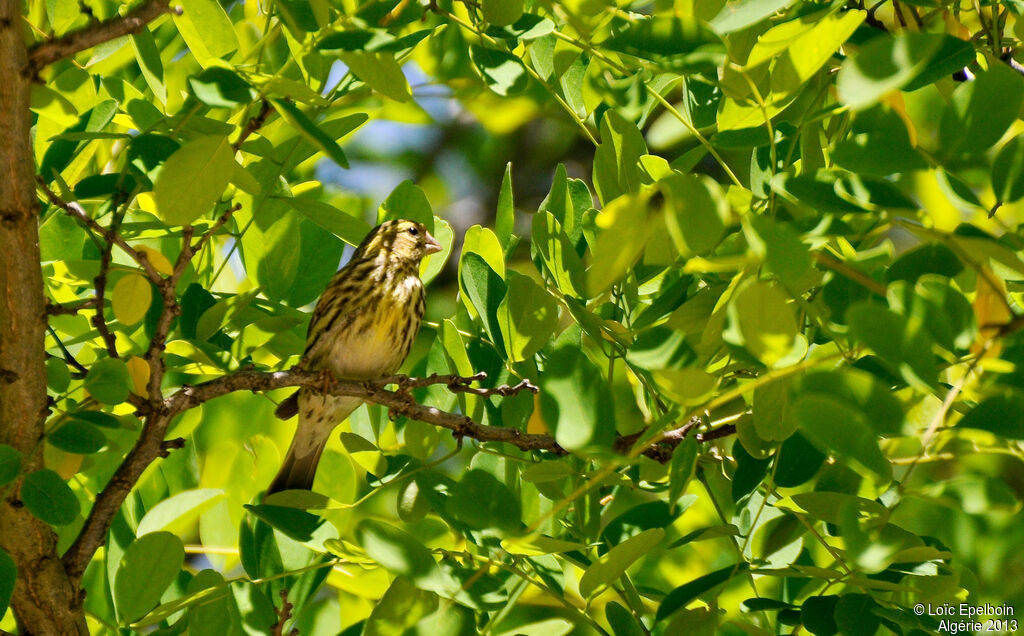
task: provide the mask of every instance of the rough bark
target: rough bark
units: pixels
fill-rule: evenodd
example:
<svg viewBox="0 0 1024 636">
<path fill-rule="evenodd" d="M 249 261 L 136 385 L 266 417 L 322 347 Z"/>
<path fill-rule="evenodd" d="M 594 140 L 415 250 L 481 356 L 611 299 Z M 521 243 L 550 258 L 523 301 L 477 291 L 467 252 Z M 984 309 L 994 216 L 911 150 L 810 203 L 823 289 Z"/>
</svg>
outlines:
<svg viewBox="0 0 1024 636">
<path fill-rule="evenodd" d="M 0 441 L 21 451 L 27 472 L 42 467 L 41 442 L 47 409 L 44 362 L 45 305 L 39 256 L 37 216 L 38 207 L 34 184 L 34 164 L 30 140 L 29 96 L 33 76 L 22 31 L 22 3 L 18 0 L 0 0 Z M 55 534 L 49 526 L 33 517 L 21 504 L 18 495 L 20 480 L 4 488 L 0 509 L 0 546 L 11 555 L 19 571 L 11 604 L 22 634 L 78 635 L 87 633 L 81 602 L 57 555 Z"/>
</svg>

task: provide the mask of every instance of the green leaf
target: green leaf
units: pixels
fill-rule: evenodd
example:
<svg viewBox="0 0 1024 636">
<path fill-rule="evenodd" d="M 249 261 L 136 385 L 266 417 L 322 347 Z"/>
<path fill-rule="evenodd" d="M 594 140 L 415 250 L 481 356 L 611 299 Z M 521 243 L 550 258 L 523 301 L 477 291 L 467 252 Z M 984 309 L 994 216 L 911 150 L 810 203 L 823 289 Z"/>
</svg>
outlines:
<svg viewBox="0 0 1024 636">
<path fill-rule="evenodd" d="M 658 608 L 656 616 L 656 620 L 660 621 L 682 608 L 703 594 L 725 583 L 735 576 L 747 570 L 749 566 L 745 561 L 725 567 L 693 580 L 674 589 L 663 599 Z"/>
<path fill-rule="evenodd" d="M 256 97 L 256 91 L 234 71 L 221 67 L 210 67 L 199 74 L 189 78 L 188 83 L 190 90 L 195 97 L 208 106 L 223 108 L 233 108 L 239 105 L 251 103 Z"/>
<path fill-rule="evenodd" d="M 316 48 L 321 51 L 336 53 L 340 51 L 360 51 L 375 52 L 385 50 L 390 50 L 394 52 L 393 46 L 396 41 L 395 37 L 385 31 L 375 30 L 352 29 L 328 34 L 318 42 Z"/>
<path fill-rule="evenodd" d="M 21 454 L 15 449 L 9 445 L 5 444 L 0 444 L 0 486 L 6 485 L 15 479 L 20 471 L 21 467 Z"/>
<path fill-rule="evenodd" d="M 60 358 L 49 358 L 46 363 L 47 386 L 54 392 L 59 393 L 65 392 L 70 385 L 71 377 L 67 362 Z"/>
<path fill-rule="evenodd" d="M 398 575 L 392 582 L 383 595 L 375 604 L 361 632 L 362 636 L 383 636 L 393 634 L 405 634 L 422 619 L 436 612 L 439 604 L 437 593 L 418 589 L 405 578 Z"/>
<path fill-rule="evenodd" d="M 665 531 L 661 528 L 651 528 L 640 533 L 615 546 L 587 568 L 579 582 L 579 592 L 585 598 L 589 598 L 597 591 L 604 586 L 610 584 L 624 574 L 631 565 L 654 549 L 664 539 Z"/>
<path fill-rule="evenodd" d="M 506 278 L 507 292 L 497 309 L 497 316 L 506 352 L 511 361 L 518 362 L 530 358 L 546 344 L 558 325 L 558 306 L 556 300 L 543 288 L 528 277 L 509 270 Z"/>
<path fill-rule="evenodd" d="M 981 73 L 972 81 L 961 84 L 954 92 L 952 98 L 943 113 L 939 128 L 939 142 L 943 153 L 950 158 L 963 154 L 976 154 L 986 151 L 1000 139 L 1012 123 L 1016 121 L 1024 101 L 1024 78 L 1004 64 L 994 64 L 986 71 Z"/>
<path fill-rule="evenodd" d="M 801 434 L 796 433 L 785 440 L 777 454 L 774 481 L 776 485 L 787 488 L 801 485 L 813 478 L 826 459 L 826 455 L 820 451 Z"/>
<path fill-rule="evenodd" d="M 902 89 L 906 91 L 913 91 L 933 83 L 954 73 L 969 65 L 975 59 L 976 53 L 973 43 L 953 36 L 942 34 L 942 39 L 926 66 L 909 82 Z"/>
<path fill-rule="evenodd" d="M 17 577 L 17 568 L 13 560 L 6 551 L 0 548 L 0 616 L 6 614 L 10 601 L 12 597 Z"/>
<path fill-rule="evenodd" d="M 90 423 L 79 419 L 72 419 L 51 433 L 47 434 L 47 441 L 54 446 L 69 453 L 88 454 L 95 453 L 102 449 L 107 443 L 106 437 L 97 427 Z"/>
<path fill-rule="evenodd" d="M 63 171 L 70 163 L 80 144 L 78 140 L 55 140 L 47 149 L 40 164 L 39 173 L 48 182 L 52 182 L 55 174 Z M 89 132 L 98 132 L 103 130 L 112 120 L 118 109 L 117 102 L 113 100 L 106 100 L 97 104 L 91 109 L 83 113 L 75 124 L 68 128 L 64 133 Z"/>
<path fill-rule="evenodd" d="M 488 335 L 501 352 L 505 352 L 498 315 L 498 309 L 506 295 L 507 285 L 501 278 L 481 256 L 475 252 L 463 253 L 460 268 L 460 281 L 464 293 L 480 317 Z"/>
<path fill-rule="evenodd" d="M 294 209 L 305 217 L 350 245 L 357 247 L 373 228 L 361 218 L 346 213 L 328 204 L 316 200 L 303 197 L 287 199 L 288 204 Z"/>
<path fill-rule="evenodd" d="M 42 261 L 48 261 L 76 259 L 81 257 L 85 236 L 77 222 L 68 215 L 62 212 L 49 215 L 41 224 L 39 230 L 39 241 Z"/>
<path fill-rule="evenodd" d="M 720 38 L 713 32 L 695 19 L 663 16 L 655 16 L 628 20 L 619 18 L 613 19 L 611 36 L 601 44 L 606 48 L 655 62 L 673 71 L 692 71 L 718 65 L 725 59 L 725 48 Z"/>
<path fill-rule="evenodd" d="M 158 604 L 164 592 L 181 570 L 184 559 L 184 547 L 180 538 L 168 532 L 155 532 L 138 538 L 130 544 L 121 559 L 115 578 L 113 593 L 115 605 L 123 623 L 131 623 L 141 618 Z"/>
<path fill-rule="evenodd" d="M 808 631 L 817 636 L 830 636 L 837 634 L 839 630 L 834 617 L 835 608 L 839 597 L 834 595 L 808 597 L 804 602 L 801 609 L 801 621 Z"/>
<path fill-rule="evenodd" d="M 221 574 L 211 569 L 205 569 L 198 572 L 188 584 L 187 595 L 207 593 L 200 601 L 188 606 L 189 636 L 223 636 L 231 633 L 233 613 L 237 613 L 238 609 Z"/>
<path fill-rule="evenodd" d="M 701 403 L 714 389 L 717 383 L 717 378 L 700 368 L 692 367 L 686 367 L 678 369 L 663 369 L 655 370 L 653 374 L 657 384 L 670 397 L 680 405 L 689 406 Z"/>
<path fill-rule="evenodd" d="M 731 343 L 742 346 L 768 366 L 772 366 L 787 356 L 793 348 L 796 341 L 798 328 L 793 311 L 787 301 L 786 295 L 775 286 L 757 281 L 748 284 L 738 291 L 730 303 L 728 313 L 731 325 L 730 331 L 725 334 L 726 339 Z"/>
<path fill-rule="evenodd" d="M 275 5 L 282 20 L 296 39 L 301 41 L 307 32 L 317 31 L 320 25 L 317 15 L 318 2 L 304 2 L 297 0 L 275 0 Z"/>
<path fill-rule="evenodd" d="M 795 432 L 798 424 L 792 416 L 791 409 L 790 390 L 791 382 L 785 378 L 755 387 L 753 395 L 753 409 L 752 414 L 754 428 L 759 438 L 766 441 L 785 441 Z"/>
<path fill-rule="evenodd" d="M 719 34 L 726 34 L 741 30 L 758 23 L 793 4 L 795 0 L 729 0 L 709 22 L 712 29 Z"/>
<path fill-rule="evenodd" d="M 600 230 L 592 250 L 591 264 L 586 273 L 587 279 L 587 292 L 589 296 L 595 296 L 603 292 L 623 278 L 629 268 L 633 266 L 640 257 L 652 230 L 648 217 L 647 197 L 641 195 L 625 194 L 608 203 L 596 216 L 595 223 Z"/>
<path fill-rule="evenodd" d="M 437 577 L 440 571 L 431 553 L 417 538 L 405 531 L 377 520 L 368 519 L 359 523 L 355 530 L 356 539 L 370 558 L 394 574 L 405 577 L 422 587 L 423 583 Z"/>
<path fill-rule="evenodd" d="M 790 291 L 801 293 L 820 282 L 821 277 L 813 267 L 810 251 L 797 232 L 789 226 L 765 216 L 751 215 L 746 217 L 757 236 L 753 241 L 748 233 L 748 239 L 752 251 L 762 253 L 769 268 Z"/>
<path fill-rule="evenodd" d="M 880 101 L 885 95 L 906 85 L 922 71 L 944 43 L 943 36 L 934 34 L 903 31 L 891 37 L 877 37 L 868 41 L 859 52 L 846 60 L 841 66 L 836 83 L 839 100 L 854 110 L 862 110 Z"/>
<path fill-rule="evenodd" d="M 434 215 L 429 202 L 422 189 L 410 180 L 405 180 L 396 187 L 378 209 L 377 224 L 390 220 L 404 219 L 418 222 L 424 224 L 431 233 L 434 229 Z"/>
<path fill-rule="evenodd" d="M 938 374 L 934 356 L 931 350 L 932 341 L 924 322 L 919 320 L 910 320 L 870 301 L 863 301 L 850 307 L 846 314 L 852 336 L 872 349 L 896 369 L 909 382 L 930 386 L 935 383 Z"/>
<path fill-rule="evenodd" d="M 521 515 L 519 501 L 506 486 L 487 471 L 475 469 L 466 472 L 451 490 L 447 503 L 448 511 L 457 519 L 475 529 L 483 530 L 490 529 L 509 531 L 517 529 L 521 523 Z"/>
<path fill-rule="evenodd" d="M 685 490 L 687 484 L 693 475 L 696 465 L 699 450 L 698 445 L 694 437 L 688 436 L 678 445 L 672 456 L 669 469 L 670 483 L 668 498 L 673 511 L 677 509 L 680 496 Z"/>
<path fill-rule="evenodd" d="M 384 51 L 380 52 L 353 51 L 338 53 L 339 57 L 349 68 L 353 74 L 377 92 L 384 96 L 399 102 L 407 102 L 412 98 L 411 91 L 407 80 L 393 53 Z"/>
<path fill-rule="evenodd" d="M 205 65 L 210 58 L 220 58 L 238 49 L 238 41 L 233 24 L 217 0 L 180 0 L 183 11 L 181 16 L 174 15 L 174 20 L 184 40 L 200 63 Z"/>
<path fill-rule="evenodd" d="M 543 267 L 538 269 L 549 276 L 556 287 L 564 294 L 575 297 L 583 297 L 583 285 L 584 265 L 578 254 L 563 230 L 561 225 L 550 212 L 541 212 L 535 214 L 533 218 L 531 237 L 531 251 L 535 253 Z"/>
<path fill-rule="evenodd" d="M 926 169 L 929 164 L 911 143 L 906 122 L 887 105 L 879 105 L 857 114 L 853 122 L 852 133 L 836 145 L 831 157 L 838 165 L 851 171 L 866 175 L 885 176 L 895 173 Z"/>
<path fill-rule="evenodd" d="M 748 58 L 747 67 L 751 68 L 767 60 L 773 60 L 770 80 L 771 91 L 767 100 L 773 103 L 786 101 L 789 95 L 801 90 L 809 79 L 834 56 L 837 50 L 854 32 L 866 17 L 866 11 L 850 10 L 842 12 L 829 14 L 810 23 L 811 28 L 807 29 L 801 21 L 785 22 L 773 28 L 759 38 Z M 762 49 L 765 41 L 769 42 L 767 53 Z M 772 36 L 777 31 L 782 31 L 781 36 Z M 787 31 L 794 31 L 791 37 Z"/>
<path fill-rule="evenodd" d="M 835 398 L 861 411 L 876 434 L 894 436 L 902 433 L 903 409 L 899 401 L 890 390 L 868 372 L 848 368 L 840 370 L 812 372 L 796 381 L 794 392 L 801 395 L 817 393 Z"/>
<path fill-rule="evenodd" d="M 524 0 L 481 0 L 480 9 L 484 19 L 489 23 L 495 26 L 502 27 L 510 25 L 516 22 L 523 15 L 524 5 Z"/>
<path fill-rule="evenodd" d="M 441 252 L 428 255 L 420 264 L 420 278 L 425 285 L 431 282 L 445 267 L 455 245 L 455 235 L 452 226 L 446 221 L 438 217 L 435 217 L 432 235 L 442 246 Z"/>
<path fill-rule="evenodd" d="M 613 415 L 615 411 L 610 392 L 606 390 L 605 381 L 601 373 L 579 349 L 572 347 L 563 347 L 551 354 L 547 361 L 545 372 L 541 377 L 541 391 L 540 395 L 541 411 L 548 426 L 552 427 L 559 445 L 571 450 L 608 450 L 614 438 L 615 430 Z"/>
<path fill-rule="evenodd" d="M 680 254 L 686 257 L 709 252 L 718 244 L 725 232 L 725 224 L 729 214 L 728 206 L 720 187 L 708 178 L 690 174 L 685 175 L 676 173 L 659 181 L 659 186 L 665 198 L 665 215 L 667 228 Z"/>
<path fill-rule="evenodd" d="M 470 45 L 470 56 L 475 68 L 489 88 L 498 95 L 505 97 L 519 93 L 526 89 L 529 82 L 529 76 L 518 57 L 505 52 L 477 45 Z"/>
<path fill-rule="evenodd" d="M 139 523 L 136 533 L 139 536 L 162 530 L 184 533 L 188 530 L 190 524 L 196 520 L 201 513 L 223 499 L 225 495 L 224 490 L 207 488 L 182 491 L 160 502 L 146 513 Z"/>
<path fill-rule="evenodd" d="M 892 480 L 892 466 L 881 451 L 875 435 L 864 414 L 840 400 L 824 394 L 810 393 L 798 397 L 793 408 L 804 435 L 818 447 L 846 460 L 852 460 L 876 474 L 883 483 Z"/>
<path fill-rule="evenodd" d="M 1024 140 L 1020 135 L 1012 139 L 1003 146 L 994 159 L 991 174 L 992 187 L 998 201 L 1004 203 L 1010 203 L 1018 200 L 1024 196 Z"/>
<path fill-rule="evenodd" d="M 970 428 L 988 431 L 995 434 L 1008 439 L 1020 440 L 1024 439 L 1024 397 L 1017 394 L 1006 394 L 989 397 L 972 409 L 956 425 L 961 428 Z"/>
<path fill-rule="evenodd" d="M 120 419 L 112 414 L 100 411 L 90 410 L 80 410 L 69 413 L 71 417 L 102 427 L 113 429 L 120 429 L 125 428 Z"/>
<path fill-rule="evenodd" d="M 555 24 L 550 20 L 535 14 L 525 13 L 514 23 L 506 27 L 490 26 L 485 33 L 496 38 L 513 38 L 524 41 L 529 41 L 544 37 L 555 30 Z M 542 76 L 547 77 L 551 73 L 542 73 Z M 535 66 L 535 70 L 541 70 Z"/>
<path fill-rule="evenodd" d="M 939 243 L 933 243 L 920 246 L 908 251 L 895 260 L 886 271 L 885 278 L 887 282 L 904 280 L 913 282 L 925 274 L 934 273 L 948 278 L 952 278 L 959 274 L 964 268 L 958 256 L 946 245 Z"/>
<path fill-rule="evenodd" d="M 866 527 L 881 527 L 887 523 L 889 516 L 889 511 L 882 504 L 872 500 L 842 493 L 821 491 L 800 493 L 792 496 L 792 501 L 816 519 L 834 524 L 842 524 L 844 517 L 849 517 L 848 510 L 856 511 L 853 517 Z"/>
<path fill-rule="evenodd" d="M 593 183 L 600 200 L 607 205 L 622 194 L 638 192 L 643 179 L 643 171 L 640 165 L 640 157 L 647 154 L 647 148 L 642 135 L 633 122 L 627 120 L 615 110 L 609 110 L 601 120 L 601 142 L 595 151 L 593 169 Z"/>
<path fill-rule="evenodd" d="M 164 71 L 158 48 L 152 34 L 144 25 L 139 32 L 130 36 L 137 62 L 144 78 L 157 100 L 162 104 L 167 102 L 167 92 L 164 82 Z"/>
<path fill-rule="evenodd" d="M 102 403 L 113 405 L 122 403 L 127 399 L 132 385 L 127 367 L 121 359 L 113 358 L 103 358 L 92 365 L 85 379 L 84 387 L 92 396 Z"/>
<path fill-rule="evenodd" d="M 290 101 L 275 99 L 269 99 L 282 118 L 295 128 L 309 141 L 320 150 L 326 154 L 340 166 L 347 169 L 349 166 L 348 161 L 343 151 L 334 140 L 323 131 L 296 106 Z"/>
<path fill-rule="evenodd" d="M 299 542 L 306 542 L 312 540 L 314 532 L 323 524 L 324 520 L 316 515 L 292 508 L 280 506 L 261 504 L 254 505 L 246 504 L 245 509 L 269 526 L 279 531 L 288 537 Z"/>
<path fill-rule="evenodd" d="M 499 193 L 494 231 L 504 250 L 508 251 L 512 236 L 515 222 L 512 183 L 512 165 L 509 161 L 506 166 Z"/>
<path fill-rule="evenodd" d="M 186 225 L 210 211 L 222 195 L 230 180 L 235 163 L 230 143 L 226 137 L 210 136 L 199 138 L 178 149 L 166 161 L 155 182 L 154 193 L 158 217 L 168 225 Z"/>
<path fill-rule="evenodd" d="M 605 616 L 615 636 L 642 636 L 646 633 L 644 628 L 638 621 L 633 614 L 619 603 L 613 601 L 605 604 Z"/>
<path fill-rule="evenodd" d="M 21 486 L 20 496 L 27 509 L 35 516 L 46 523 L 56 526 L 63 526 L 73 523 L 78 517 L 80 509 L 79 501 L 65 481 L 55 471 L 45 469 L 29 473 L 25 478 Z"/>
<path fill-rule="evenodd" d="M 844 636 L 873 636 L 878 630 L 882 623 L 881 619 L 873 610 L 880 607 L 868 594 L 845 594 L 839 597 L 834 610 L 835 623 L 840 633 Z"/>
<path fill-rule="evenodd" d="M 141 275 L 135 274 L 130 274 L 119 279 L 112 291 L 111 305 L 115 318 L 125 326 L 135 325 L 143 319 L 150 307 L 152 300 L 152 288 L 149 281 Z"/>
</svg>

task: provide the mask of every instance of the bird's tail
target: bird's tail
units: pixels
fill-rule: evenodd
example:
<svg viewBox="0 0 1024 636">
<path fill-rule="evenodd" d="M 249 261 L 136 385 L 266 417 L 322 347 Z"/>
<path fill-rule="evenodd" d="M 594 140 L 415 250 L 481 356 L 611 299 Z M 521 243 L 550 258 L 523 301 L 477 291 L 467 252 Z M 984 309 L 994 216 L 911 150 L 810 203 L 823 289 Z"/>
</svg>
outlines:
<svg viewBox="0 0 1024 636">
<path fill-rule="evenodd" d="M 282 402 L 278 409 L 278 415 L 290 416 L 301 410 L 299 423 L 292 441 L 279 471 L 267 490 L 267 495 L 289 489 L 311 490 L 319 461 L 332 431 L 346 417 L 362 403 L 359 398 L 326 396 L 302 391 Z"/>
<path fill-rule="evenodd" d="M 280 469 L 267 490 L 268 495 L 277 492 L 294 489 L 311 490 L 319 461 L 330 435 L 325 435 L 311 445 L 300 439 L 298 433 L 293 440 Z"/>
</svg>

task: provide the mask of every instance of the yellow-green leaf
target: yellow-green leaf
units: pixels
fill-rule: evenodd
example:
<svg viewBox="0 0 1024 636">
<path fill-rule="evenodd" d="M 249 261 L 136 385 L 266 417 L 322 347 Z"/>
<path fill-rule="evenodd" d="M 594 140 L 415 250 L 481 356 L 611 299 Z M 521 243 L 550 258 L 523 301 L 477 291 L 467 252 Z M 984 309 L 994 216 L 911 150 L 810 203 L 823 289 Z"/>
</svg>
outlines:
<svg viewBox="0 0 1024 636">
<path fill-rule="evenodd" d="M 526 276 L 510 271 L 506 279 L 508 289 L 498 308 L 498 318 L 506 351 L 511 361 L 516 362 L 528 359 L 545 345 L 557 326 L 558 318 L 557 304 L 554 298 L 543 288 Z"/>
<path fill-rule="evenodd" d="M 235 162 L 230 144 L 226 136 L 208 136 L 196 139 L 177 150 L 168 158 L 156 181 L 154 191 L 157 216 L 169 225 L 187 225 L 210 210 L 223 193 L 234 173 Z"/>
<path fill-rule="evenodd" d="M 115 285 L 112 292 L 111 304 L 115 318 L 123 324 L 129 326 L 138 323 L 145 315 L 151 303 L 152 297 L 152 291 L 149 281 L 139 274 L 130 274 L 121 278 Z"/>
<path fill-rule="evenodd" d="M 408 82 L 395 58 L 393 53 L 384 52 L 350 51 L 338 53 L 341 60 L 349 67 L 353 74 L 370 86 L 373 90 L 385 96 L 400 102 L 410 101 L 411 97 L 411 92 Z"/>
</svg>

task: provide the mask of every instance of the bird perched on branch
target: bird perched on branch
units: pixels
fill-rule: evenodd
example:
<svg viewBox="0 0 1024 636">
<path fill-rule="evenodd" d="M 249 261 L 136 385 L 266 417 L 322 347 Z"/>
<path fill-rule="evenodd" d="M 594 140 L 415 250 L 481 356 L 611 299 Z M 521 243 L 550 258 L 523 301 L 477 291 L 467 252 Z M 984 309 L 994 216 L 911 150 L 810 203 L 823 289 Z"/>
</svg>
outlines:
<svg viewBox="0 0 1024 636">
<path fill-rule="evenodd" d="M 421 223 L 405 220 L 392 220 L 375 227 L 356 249 L 349 263 L 335 274 L 315 307 L 308 330 L 306 350 L 300 365 L 310 369 L 325 369 L 344 379 L 375 379 L 395 373 L 407 356 L 420 325 L 425 306 L 423 283 L 418 276 L 421 258 L 443 249 Z M 268 494 L 289 489 L 310 489 L 320 457 L 332 430 L 363 402 L 358 398 L 327 395 L 306 386 L 281 403 L 276 410 L 276 416 L 284 420 L 299 414 L 299 424 L 281 468 L 268 489 Z"/>
</svg>

